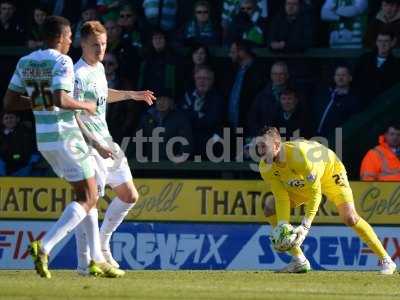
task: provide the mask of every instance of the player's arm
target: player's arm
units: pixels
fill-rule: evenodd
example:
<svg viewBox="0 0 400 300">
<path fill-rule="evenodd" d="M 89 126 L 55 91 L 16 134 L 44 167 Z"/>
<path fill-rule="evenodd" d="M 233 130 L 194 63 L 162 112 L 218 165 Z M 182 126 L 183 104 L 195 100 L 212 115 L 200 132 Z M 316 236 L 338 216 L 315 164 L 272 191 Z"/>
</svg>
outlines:
<svg viewBox="0 0 400 300">
<path fill-rule="evenodd" d="M 302 221 L 301 225 L 297 226 L 293 231 L 298 235 L 294 243 L 295 246 L 300 246 L 303 242 L 308 234 L 310 228 L 314 218 L 318 210 L 321 200 L 322 196 L 321 187 L 321 177 L 323 165 L 320 163 L 314 163 L 310 161 L 304 156 L 304 160 L 300 162 L 300 166 L 298 168 L 299 173 L 304 176 L 305 187 L 307 188 L 308 192 L 307 197 L 309 199 L 305 205 L 305 215 Z"/>
<path fill-rule="evenodd" d="M 270 182 L 271 190 L 274 196 L 275 202 L 275 206 L 278 225 L 280 223 L 290 223 L 290 199 L 287 191 L 279 180 L 273 179 L 274 180 L 270 180 Z"/>
<path fill-rule="evenodd" d="M 110 158 L 114 159 L 114 152 L 110 149 L 101 145 L 97 140 L 93 134 L 87 129 L 80 118 L 78 113 L 75 113 L 75 118 L 81 131 L 84 138 L 87 143 L 97 150 L 101 157 L 106 158 L 104 159 Z"/>
<path fill-rule="evenodd" d="M 96 103 L 89 101 L 83 102 L 85 101 L 78 101 L 73 98 L 69 95 L 67 91 L 63 90 L 59 89 L 61 90 L 55 90 L 52 95 L 53 103 L 54 105 L 64 109 L 75 110 L 85 110 L 89 113 L 91 114 L 95 114 L 97 108 Z"/>
<path fill-rule="evenodd" d="M 4 111 L 19 111 L 30 110 L 32 107 L 32 102 L 30 98 L 31 97 L 24 96 L 22 93 L 9 89 L 8 88 L 3 99 L 3 105 Z"/>
<path fill-rule="evenodd" d="M 260 165 L 260 174 L 262 178 L 265 183 L 270 185 L 272 193 L 273 193 L 275 201 L 275 207 L 277 219 L 278 223 L 281 222 L 289 223 L 290 219 L 290 199 L 287 191 L 279 180 L 274 178 L 270 178 L 263 169 L 266 165 L 262 163 Z"/>
<path fill-rule="evenodd" d="M 73 64 L 71 58 L 67 56 L 65 56 L 59 59 L 53 68 L 52 73 L 52 81 L 48 84 L 50 85 L 48 90 L 51 94 L 51 98 L 54 105 L 64 109 L 75 110 L 84 110 L 91 114 L 95 114 L 97 106 L 95 102 L 89 101 L 80 101 L 76 100 L 67 93 L 74 91 L 74 75 Z"/>
<path fill-rule="evenodd" d="M 3 99 L 3 107 L 5 111 L 13 111 L 30 110 L 32 107 L 32 103 L 30 98 L 24 95 L 27 90 L 24 81 L 23 81 L 19 71 L 19 66 L 20 62 L 18 62 L 17 66 L 11 79 Z"/>
<path fill-rule="evenodd" d="M 322 199 L 321 178 L 321 170 L 320 170 L 323 166 L 319 163 L 313 163 L 305 159 L 304 167 L 302 171 L 304 175 L 305 184 L 310 192 L 308 196 L 309 199 L 305 206 L 305 215 L 302 223 L 309 229 L 313 221 L 317 212 Z"/>
<path fill-rule="evenodd" d="M 153 92 L 148 90 L 142 91 L 125 91 L 112 89 L 108 89 L 108 97 L 107 102 L 110 103 L 122 101 L 127 100 L 143 101 L 147 103 L 148 105 L 152 105 L 156 98 L 155 97 Z"/>
</svg>

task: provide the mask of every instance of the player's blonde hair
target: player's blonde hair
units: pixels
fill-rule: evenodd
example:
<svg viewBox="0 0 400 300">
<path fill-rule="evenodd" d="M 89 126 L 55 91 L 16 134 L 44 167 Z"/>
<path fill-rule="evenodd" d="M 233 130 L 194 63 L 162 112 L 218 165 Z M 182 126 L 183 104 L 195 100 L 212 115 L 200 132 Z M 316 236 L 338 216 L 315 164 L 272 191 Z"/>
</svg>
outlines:
<svg viewBox="0 0 400 300">
<path fill-rule="evenodd" d="M 104 26 L 98 21 L 88 21 L 84 23 L 80 31 L 81 37 L 81 39 L 85 39 L 89 37 L 91 35 L 95 35 L 97 36 L 101 34 L 106 34 L 107 32 Z"/>
<path fill-rule="evenodd" d="M 281 137 L 279 132 L 277 128 L 275 127 L 266 126 L 261 129 L 259 136 L 263 138 L 267 138 L 275 142 L 279 142 L 281 141 Z"/>
</svg>

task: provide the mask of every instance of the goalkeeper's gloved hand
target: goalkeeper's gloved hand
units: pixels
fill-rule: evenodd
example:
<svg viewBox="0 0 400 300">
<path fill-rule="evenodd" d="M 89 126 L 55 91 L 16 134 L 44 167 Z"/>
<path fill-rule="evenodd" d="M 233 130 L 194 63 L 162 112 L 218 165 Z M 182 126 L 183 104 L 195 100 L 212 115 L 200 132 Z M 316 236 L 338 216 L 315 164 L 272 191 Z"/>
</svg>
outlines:
<svg viewBox="0 0 400 300">
<path fill-rule="evenodd" d="M 297 238 L 294 240 L 293 245 L 294 247 L 298 246 L 300 247 L 308 234 L 310 227 L 303 223 L 302 224 L 294 228 L 293 233 L 297 234 Z"/>
</svg>

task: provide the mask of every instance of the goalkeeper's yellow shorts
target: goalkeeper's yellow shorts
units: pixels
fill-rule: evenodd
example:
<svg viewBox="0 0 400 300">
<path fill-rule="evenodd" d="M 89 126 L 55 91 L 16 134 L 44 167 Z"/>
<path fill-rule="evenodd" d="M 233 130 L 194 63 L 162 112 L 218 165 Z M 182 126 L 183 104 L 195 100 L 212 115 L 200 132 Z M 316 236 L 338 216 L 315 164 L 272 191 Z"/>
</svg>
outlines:
<svg viewBox="0 0 400 300">
<path fill-rule="evenodd" d="M 332 202 L 337 206 L 338 206 L 344 203 L 354 203 L 353 195 L 347 176 L 346 171 L 341 163 L 334 171 L 331 176 L 327 176 L 321 183 L 322 194 L 326 196 L 328 200 Z M 291 203 L 291 207 L 297 207 L 305 203 L 309 200 L 306 195 L 302 196 L 303 195 L 296 194 L 289 192 L 289 198 Z"/>
</svg>

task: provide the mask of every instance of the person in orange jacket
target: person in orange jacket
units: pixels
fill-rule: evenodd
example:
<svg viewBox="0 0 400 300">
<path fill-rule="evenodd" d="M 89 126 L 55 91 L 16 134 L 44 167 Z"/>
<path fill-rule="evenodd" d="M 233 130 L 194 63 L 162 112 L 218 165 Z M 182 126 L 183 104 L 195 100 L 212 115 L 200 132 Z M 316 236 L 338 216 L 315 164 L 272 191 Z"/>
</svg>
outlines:
<svg viewBox="0 0 400 300">
<path fill-rule="evenodd" d="M 391 124 L 387 129 L 384 135 L 379 136 L 379 145 L 368 151 L 362 162 L 360 172 L 360 177 L 362 181 L 400 181 L 400 124 Z"/>
</svg>

